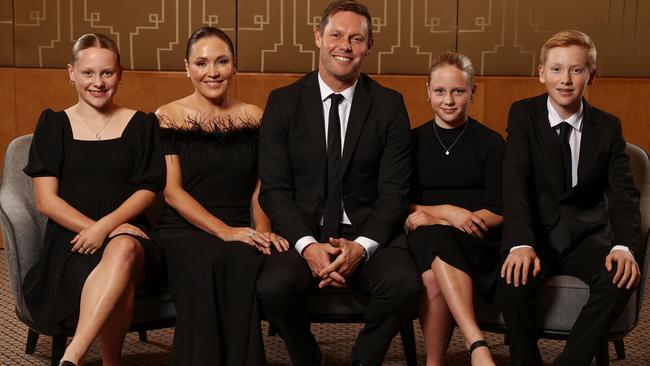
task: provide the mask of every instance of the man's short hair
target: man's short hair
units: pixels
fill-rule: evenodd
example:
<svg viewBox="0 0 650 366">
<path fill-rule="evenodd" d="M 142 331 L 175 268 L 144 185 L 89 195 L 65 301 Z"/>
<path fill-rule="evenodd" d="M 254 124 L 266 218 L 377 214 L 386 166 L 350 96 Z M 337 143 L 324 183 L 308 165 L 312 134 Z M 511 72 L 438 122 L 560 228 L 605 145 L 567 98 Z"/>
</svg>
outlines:
<svg viewBox="0 0 650 366">
<path fill-rule="evenodd" d="M 373 41 L 372 24 L 372 19 L 367 7 L 365 5 L 354 0 L 337 0 L 330 3 L 325 9 L 322 14 L 318 29 L 322 34 L 329 21 L 329 18 L 336 13 L 342 11 L 349 11 L 363 16 L 366 18 L 368 34 L 368 44 L 371 45 Z"/>
</svg>

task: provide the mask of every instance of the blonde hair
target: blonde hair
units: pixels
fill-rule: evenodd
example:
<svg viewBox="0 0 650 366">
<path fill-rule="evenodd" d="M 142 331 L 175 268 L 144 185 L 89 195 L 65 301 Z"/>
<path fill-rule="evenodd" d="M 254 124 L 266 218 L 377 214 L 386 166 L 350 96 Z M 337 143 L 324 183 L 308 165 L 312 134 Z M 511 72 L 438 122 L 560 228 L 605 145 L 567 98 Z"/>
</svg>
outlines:
<svg viewBox="0 0 650 366">
<path fill-rule="evenodd" d="M 78 38 L 73 46 L 71 56 L 71 60 L 70 64 L 74 65 L 77 60 L 79 54 L 82 50 L 95 47 L 97 48 L 106 49 L 112 52 L 116 55 L 118 65 L 121 69 L 120 55 L 118 47 L 112 39 L 106 35 L 98 33 L 89 33 L 83 35 Z"/>
<path fill-rule="evenodd" d="M 446 51 L 434 59 L 429 69 L 428 78 L 428 83 L 432 82 L 431 81 L 431 76 L 434 71 L 440 68 L 448 65 L 457 67 L 458 69 L 467 73 L 470 85 L 474 85 L 475 71 L 471 61 L 468 57 L 463 54 L 451 51 Z"/>
<path fill-rule="evenodd" d="M 590 70 L 594 70 L 596 66 L 597 51 L 594 43 L 588 35 L 577 30 L 563 30 L 550 37 L 543 45 L 540 52 L 540 65 L 544 65 L 548 54 L 549 50 L 556 47 L 581 46 L 587 50 L 588 55 L 587 62 L 587 66 Z"/>
</svg>

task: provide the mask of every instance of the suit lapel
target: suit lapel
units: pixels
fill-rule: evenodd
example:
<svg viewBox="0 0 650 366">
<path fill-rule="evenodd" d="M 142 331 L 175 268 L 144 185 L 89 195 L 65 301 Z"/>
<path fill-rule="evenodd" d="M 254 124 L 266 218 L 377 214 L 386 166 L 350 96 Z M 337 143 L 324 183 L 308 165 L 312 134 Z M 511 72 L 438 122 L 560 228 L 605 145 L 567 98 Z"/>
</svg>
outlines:
<svg viewBox="0 0 650 366">
<path fill-rule="evenodd" d="M 317 76 L 317 70 L 305 78 L 304 86 L 301 92 L 301 96 L 304 108 L 303 115 L 306 116 L 311 144 L 314 149 L 318 166 L 326 166 L 326 158 L 327 152 L 325 140 L 325 132 L 323 108 Z"/>
<path fill-rule="evenodd" d="M 361 74 L 359 78 L 355 89 L 345 137 L 342 159 L 342 172 L 345 172 L 353 154 L 359 138 L 369 110 L 372 102 L 372 96 L 369 92 L 366 84 L 365 75 Z"/>
<path fill-rule="evenodd" d="M 578 184 L 585 179 L 588 169 L 591 165 L 596 154 L 598 136 L 598 130 L 591 106 L 583 99 L 583 120 L 578 167 Z"/>
</svg>

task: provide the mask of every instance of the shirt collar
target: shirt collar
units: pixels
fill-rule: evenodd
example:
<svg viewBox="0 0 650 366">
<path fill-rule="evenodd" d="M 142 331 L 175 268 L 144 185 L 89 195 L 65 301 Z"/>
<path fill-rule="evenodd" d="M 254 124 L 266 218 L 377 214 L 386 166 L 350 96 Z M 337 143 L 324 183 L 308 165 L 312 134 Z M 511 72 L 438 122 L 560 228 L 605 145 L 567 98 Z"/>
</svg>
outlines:
<svg viewBox="0 0 650 366">
<path fill-rule="evenodd" d="M 336 93 L 324 82 L 319 73 L 318 74 L 318 79 L 320 90 L 321 96 L 321 100 L 324 102 L 332 93 Z M 342 102 L 346 101 L 351 102 L 354 94 L 354 91 L 358 81 L 358 78 L 353 85 L 342 91 L 337 94 L 343 95 L 344 99 Z"/>
<path fill-rule="evenodd" d="M 578 111 L 565 120 L 561 118 L 558 113 L 552 105 L 550 101 L 550 97 L 547 98 L 548 118 L 551 128 L 554 128 L 562 122 L 568 122 L 572 127 L 578 131 L 582 131 L 583 108 L 583 104 L 582 100 Z"/>
</svg>

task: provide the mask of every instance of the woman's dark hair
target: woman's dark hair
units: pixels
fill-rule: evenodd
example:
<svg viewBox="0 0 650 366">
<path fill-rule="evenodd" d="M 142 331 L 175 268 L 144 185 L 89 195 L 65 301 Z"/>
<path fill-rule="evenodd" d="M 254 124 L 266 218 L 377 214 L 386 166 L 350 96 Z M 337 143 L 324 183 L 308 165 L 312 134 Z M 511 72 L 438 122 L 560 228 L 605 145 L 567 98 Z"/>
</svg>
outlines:
<svg viewBox="0 0 650 366">
<path fill-rule="evenodd" d="M 71 60 L 71 65 L 75 65 L 74 64 L 78 58 L 79 52 L 86 49 L 95 47 L 109 50 L 115 54 L 117 58 L 117 62 L 121 68 L 120 55 L 119 50 L 116 44 L 111 38 L 106 35 L 98 33 L 89 33 L 83 35 L 78 38 L 74 45 L 72 49 Z"/>
<path fill-rule="evenodd" d="M 216 37 L 220 39 L 225 42 L 229 49 L 234 59 L 235 58 L 235 54 L 233 42 L 227 34 L 219 28 L 207 26 L 203 26 L 194 31 L 188 40 L 186 48 L 185 59 L 189 61 L 189 57 L 193 47 L 196 42 L 203 38 L 210 37 Z"/>
</svg>

